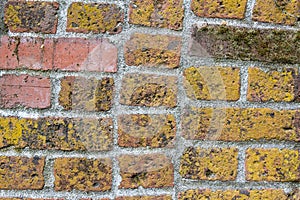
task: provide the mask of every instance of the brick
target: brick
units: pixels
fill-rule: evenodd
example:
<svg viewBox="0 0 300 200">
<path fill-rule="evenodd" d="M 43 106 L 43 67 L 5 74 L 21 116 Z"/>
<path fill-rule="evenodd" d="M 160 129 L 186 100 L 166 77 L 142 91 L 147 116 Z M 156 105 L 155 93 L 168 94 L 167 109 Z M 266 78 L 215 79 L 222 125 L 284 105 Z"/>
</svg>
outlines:
<svg viewBox="0 0 300 200">
<path fill-rule="evenodd" d="M 255 199 L 274 200 L 287 200 L 287 196 L 282 189 L 273 189 L 253 190 L 249 190 L 245 189 L 241 190 L 219 190 L 213 191 L 209 189 L 197 189 L 195 190 L 189 190 L 182 192 L 180 192 L 178 196 L 178 200 L 191 199 L 211 199 L 226 200 L 230 200 L 234 199 L 237 200 L 249 199 L 257 200 Z"/>
<path fill-rule="evenodd" d="M 176 107 L 177 101 L 177 78 L 174 76 L 161 76 L 157 75 L 145 74 L 131 73 L 133 74 L 126 74 L 122 80 L 122 87 L 120 95 L 120 103 L 123 104 L 133 106 L 163 106 L 171 108 Z"/>
<path fill-rule="evenodd" d="M 75 71 L 84 71 L 107 72 L 117 72 L 117 47 L 109 42 L 107 39 L 95 39 L 73 38 L 45 39 L 41 38 L 19 37 L 14 37 L 2 36 L 0 39 L 0 69 L 14 69 L 23 68 L 35 70 L 52 70 Z"/>
<path fill-rule="evenodd" d="M 179 174 L 184 178 L 190 179 L 209 180 L 219 180 L 224 181 L 235 180 L 237 174 L 238 156 L 238 150 L 234 148 L 217 148 L 205 149 L 197 147 L 198 148 L 191 147 L 185 148 L 185 150 L 182 156 L 181 155 Z"/>
<path fill-rule="evenodd" d="M 97 3 L 89 3 L 73 2 L 68 9 L 67 20 L 67 32 L 90 33 L 88 32 L 97 33 L 104 33 L 106 32 L 112 34 L 120 33 L 122 30 L 122 25 L 124 18 L 124 14 L 120 7 L 115 4 Z"/>
<path fill-rule="evenodd" d="M 17 190 L 23 190 L 27 189 L 34 190 L 41 190 L 44 186 L 44 179 L 43 174 L 45 159 L 44 157 L 35 157 L 31 158 L 25 157 L 13 157 L 0 156 L 0 189 Z"/>
<path fill-rule="evenodd" d="M 112 102 L 114 86 L 114 80 L 111 78 L 103 78 L 99 80 L 94 78 L 89 78 L 89 79 L 81 77 L 69 76 L 61 79 L 61 90 L 59 94 L 59 103 L 64 109 L 69 110 L 73 110 L 96 111 L 106 111 L 110 110 L 112 106 Z"/>
<path fill-rule="evenodd" d="M 143 66 L 150 67 L 175 68 L 179 66 L 180 62 L 181 38 L 176 36 L 166 35 L 155 35 L 136 33 L 130 36 L 132 37 L 126 43 L 124 49 L 124 53 L 125 61 L 127 65 Z"/>
<path fill-rule="evenodd" d="M 216 1 L 212 0 L 192 0 L 191 7 L 191 9 L 197 16 L 202 17 L 208 17 L 225 18 L 238 19 L 242 19 L 246 16 L 245 15 L 247 0 L 233 0 L 235 1 L 229 0 Z"/>
<path fill-rule="evenodd" d="M 146 26 L 153 27 L 166 28 L 174 30 L 182 30 L 183 26 L 184 11 L 183 4 L 183 0 L 176 0 L 178 1 L 170 0 L 160 0 L 162 1 L 148 0 L 145 1 L 141 0 L 131 0 L 129 7 L 129 23 Z"/>
<path fill-rule="evenodd" d="M 247 149 L 246 154 L 246 159 L 245 163 L 246 171 L 246 180 L 251 181 L 276 181 L 280 182 L 293 181 L 300 181 L 300 170 L 299 172 L 300 165 L 299 150 L 282 149 L 278 149 L 272 148 L 274 149 Z"/>
<path fill-rule="evenodd" d="M 232 141 L 268 140 L 273 140 L 300 141 L 300 131 L 299 120 L 300 118 L 299 111 L 295 110 L 275 110 L 267 108 L 193 108 L 186 108 L 183 113 L 182 118 L 182 136 L 187 139 L 198 140 L 209 140 Z"/>
<path fill-rule="evenodd" d="M 50 107 L 51 102 L 51 86 L 50 79 L 45 77 L 38 76 L 22 75 L 19 76 L 15 75 L 3 75 L 0 79 L 0 84 L 1 88 L 0 93 L 0 107 L 5 108 L 13 108 L 21 106 L 28 108 L 41 108 L 41 109 Z"/>
<path fill-rule="evenodd" d="M 118 157 L 119 164 L 120 168 L 120 174 L 122 178 L 119 188 L 137 188 L 140 186 L 146 188 L 152 188 L 171 187 L 174 185 L 173 164 L 169 158 L 162 154 L 145 154 L 143 155 L 123 155 Z"/>
<path fill-rule="evenodd" d="M 121 197 L 117 197 L 116 200 L 172 200 L 172 197 L 168 195 L 163 195 L 159 196 L 129 196 Z"/>
<path fill-rule="evenodd" d="M 295 64 L 300 62 L 300 38 L 299 31 L 276 29 L 259 29 L 236 27 L 230 26 L 206 25 L 201 27 L 194 26 L 192 33 L 192 38 L 189 53 L 192 56 L 208 58 L 226 59 L 249 60 L 268 62 L 274 62 Z"/>
<path fill-rule="evenodd" d="M 155 148 L 160 147 L 173 147 L 176 134 L 176 124 L 175 117 L 169 114 L 167 115 L 160 115 L 138 114 L 133 114 L 131 115 L 122 115 L 118 117 L 118 142 L 119 146 L 126 147 L 150 147 Z"/>
<path fill-rule="evenodd" d="M 238 68 L 224 67 L 191 67 L 184 70 L 184 85 L 187 96 L 192 99 L 199 100 L 218 100 L 237 101 L 240 96 L 240 77 L 239 75 L 240 71 Z"/>
<path fill-rule="evenodd" d="M 254 7 L 252 15 L 252 19 L 256 21 L 264 22 L 281 24 L 290 25 L 296 25 L 297 21 L 298 20 L 300 16 L 299 11 L 299 5 L 300 7 L 299 1 L 295 0 L 286 1 L 264 0 L 257 0 Z"/>
<path fill-rule="evenodd" d="M 112 181 L 112 164 L 111 160 L 107 158 L 99 159 L 75 158 L 59 158 L 55 160 L 54 167 L 54 173 L 55 179 L 54 186 L 56 191 L 69 191 L 74 190 L 87 191 L 107 191 L 111 189 Z"/>
<path fill-rule="evenodd" d="M 58 20 L 57 13 L 58 15 L 59 4 L 55 2 L 36 2 L 14 1 L 9 1 L 5 7 L 5 21 L 10 31 L 15 32 L 32 32 L 49 34 L 50 33 L 54 34 L 56 32 Z"/>
<path fill-rule="evenodd" d="M 300 82 L 300 76 L 298 76 L 298 72 L 296 68 L 283 68 L 281 71 L 277 70 L 272 70 L 264 71 L 258 68 L 248 68 L 248 87 L 247 98 L 249 101 L 260 102 L 272 101 L 279 102 L 284 101 L 288 102 L 297 101 L 297 103 L 300 99 L 300 89 L 297 87 Z"/>
<path fill-rule="evenodd" d="M 10 117 L 0 117 L 0 149 L 9 146 L 13 146 L 16 148 L 23 148 L 28 147 L 32 149 L 49 150 L 63 150 L 68 151 L 72 150 L 89 151 L 106 151 L 111 149 L 113 141 L 112 135 L 113 129 L 113 124 L 112 119 L 108 118 L 97 119 L 95 118 L 42 118 L 34 119 Z"/>
</svg>

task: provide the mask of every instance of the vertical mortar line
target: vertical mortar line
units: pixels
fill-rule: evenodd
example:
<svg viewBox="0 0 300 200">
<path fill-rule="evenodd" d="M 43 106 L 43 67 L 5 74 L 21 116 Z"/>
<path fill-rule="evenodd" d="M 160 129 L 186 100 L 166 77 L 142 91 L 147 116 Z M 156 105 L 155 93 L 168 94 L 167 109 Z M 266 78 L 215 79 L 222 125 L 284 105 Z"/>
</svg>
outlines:
<svg viewBox="0 0 300 200">
<path fill-rule="evenodd" d="M 56 75 L 50 74 L 51 84 L 51 110 L 60 110 L 59 99 L 59 94 L 61 89 L 60 84 L 60 79 L 55 76 Z"/>
<path fill-rule="evenodd" d="M 248 70 L 249 66 L 242 66 L 240 69 L 240 97 L 239 102 L 245 103 L 247 102 L 247 98 L 248 82 Z"/>
<path fill-rule="evenodd" d="M 246 151 L 247 147 L 241 146 L 243 147 L 239 146 L 238 147 L 238 162 L 237 175 L 236 182 L 240 184 L 241 183 L 245 183 L 246 178 L 245 171 L 245 165 Z"/>
<path fill-rule="evenodd" d="M 49 189 L 50 191 L 54 191 L 54 180 L 55 180 L 53 171 L 54 169 L 54 159 L 52 159 L 46 156 L 45 163 L 44 171 L 43 173 L 45 181 L 44 189 Z"/>
<path fill-rule="evenodd" d="M 68 8 L 71 4 L 72 1 L 70 0 L 58 0 L 59 6 L 58 16 L 58 20 L 56 36 L 65 36 L 66 34 L 66 30 L 67 16 L 67 12 Z"/>
<path fill-rule="evenodd" d="M 256 0 L 247 0 L 246 8 L 245 17 L 245 21 L 249 23 L 252 23 L 252 15 L 255 3 Z"/>
</svg>

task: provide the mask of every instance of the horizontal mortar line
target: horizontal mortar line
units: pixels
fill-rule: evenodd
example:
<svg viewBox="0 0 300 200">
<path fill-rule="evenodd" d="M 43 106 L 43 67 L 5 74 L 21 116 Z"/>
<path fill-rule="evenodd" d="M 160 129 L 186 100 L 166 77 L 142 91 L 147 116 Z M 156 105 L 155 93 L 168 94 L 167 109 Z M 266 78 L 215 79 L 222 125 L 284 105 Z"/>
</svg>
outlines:
<svg viewBox="0 0 300 200">
<path fill-rule="evenodd" d="M 151 67 L 143 66 L 130 66 L 126 65 L 125 67 L 124 65 L 124 70 L 122 70 L 122 73 L 124 73 L 124 75 L 128 73 L 140 73 L 144 74 L 145 73 L 157 75 L 170 76 L 178 75 L 179 71 L 180 71 L 180 67 L 176 68 L 169 69 L 167 68 L 156 66 Z"/>
<path fill-rule="evenodd" d="M 162 195 L 172 195 L 173 191 L 173 187 L 157 188 L 146 188 L 140 187 L 136 189 L 118 189 L 116 196 L 135 196 L 144 195 L 148 196 L 151 195 L 155 196 Z"/>
<path fill-rule="evenodd" d="M 161 114 L 159 113 L 172 113 L 172 114 L 176 112 L 179 108 L 178 106 L 174 107 L 175 108 L 170 108 L 163 106 L 154 107 L 138 106 L 133 106 L 121 104 L 120 103 L 116 111 L 121 114 L 122 114 L 123 110 L 126 113 L 135 113 L 135 111 L 138 115 L 138 112 L 145 113 L 145 112 Z"/>
</svg>

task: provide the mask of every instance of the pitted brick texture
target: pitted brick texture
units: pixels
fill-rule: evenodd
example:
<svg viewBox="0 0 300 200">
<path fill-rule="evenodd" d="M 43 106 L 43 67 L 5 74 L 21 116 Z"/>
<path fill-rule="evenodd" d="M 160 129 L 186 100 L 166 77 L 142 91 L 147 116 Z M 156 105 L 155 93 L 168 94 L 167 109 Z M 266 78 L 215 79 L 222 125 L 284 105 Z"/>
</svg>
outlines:
<svg viewBox="0 0 300 200">
<path fill-rule="evenodd" d="M 55 160 L 54 167 L 54 171 L 55 181 L 54 183 L 56 191 L 69 191 L 73 190 L 90 191 L 106 191 L 111 189 L 112 181 L 112 165 L 111 160 L 107 158 L 99 159 L 75 158 L 59 158 Z"/>
</svg>

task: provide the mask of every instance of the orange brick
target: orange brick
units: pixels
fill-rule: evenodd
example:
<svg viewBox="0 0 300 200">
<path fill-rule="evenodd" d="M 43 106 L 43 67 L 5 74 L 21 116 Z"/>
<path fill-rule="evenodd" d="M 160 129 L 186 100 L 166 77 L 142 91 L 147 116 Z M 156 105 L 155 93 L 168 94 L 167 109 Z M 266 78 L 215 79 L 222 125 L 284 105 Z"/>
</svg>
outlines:
<svg viewBox="0 0 300 200">
<path fill-rule="evenodd" d="M 168 195 L 163 195 L 159 196 L 131 196 L 121 197 L 117 197 L 116 200 L 172 200 L 172 197 Z"/>
<path fill-rule="evenodd" d="M 267 0 L 256 0 L 256 2 L 253 10 L 252 19 L 256 21 L 264 22 L 281 24 L 290 25 L 296 25 L 297 21 L 300 17 L 299 10 L 300 5 L 298 0 L 283 1 Z"/>
<path fill-rule="evenodd" d="M 1 88 L 0 93 L 0 107 L 5 108 L 13 108 L 17 107 L 22 106 L 29 108 L 46 108 L 50 107 L 51 102 L 51 86 L 50 79 L 39 76 L 21 75 L 20 76 L 14 75 L 3 75 L 0 79 L 0 84 Z"/>
<path fill-rule="evenodd" d="M 237 170 L 238 160 L 237 161 L 238 154 L 238 150 L 234 148 L 216 148 L 206 149 L 190 147 L 184 150 L 184 152 L 181 158 L 180 167 L 179 172 L 183 178 L 193 179 L 208 180 L 223 180 L 221 181 L 235 180 L 237 174 Z"/>
<path fill-rule="evenodd" d="M 235 101 L 239 99 L 240 95 L 240 77 L 239 75 L 240 71 L 238 68 L 220 67 L 189 67 L 184 72 L 184 84 L 186 93 L 189 98 L 203 100 L 222 100 Z"/>
<path fill-rule="evenodd" d="M 0 156 L 0 189 L 17 190 L 23 190 L 27 189 L 34 190 L 38 190 L 43 189 L 44 185 L 44 181 L 43 172 L 44 168 L 45 158 L 39 157 L 27 158 L 29 157 L 12 157 Z"/>
<path fill-rule="evenodd" d="M 300 167 L 300 163 L 299 150 L 281 149 L 283 150 L 272 148 L 274 149 L 248 149 L 246 153 L 246 164 L 245 162 L 246 170 L 246 179 L 249 181 L 278 181 L 282 182 L 289 181 L 300 181 L 300 173 L 299 169 Z"/>
<path fill-rule="evenodd" d="M 300 116 L 299 111 L 295 110 L 275 110 L 267 108 L 193 108 L 186 108 L 182 116 L 182 134 L 184 138 L 196 140 L 210 140 L 233 141 L 265 140 L 275 140 L 300 141 L 300 128 L 299 124 Z"/>
<path fill-rule="evenodd" d="M 15 32 L 31 32 L 52 33 L 56 33 L 57 24 L 58 20 L 57 13 L 59 8 L 59 4 L 55 2 L 36 2 L 14 1 L 9 1 L 5 7 L 5 22 L 9 28 L 10 31 Z"/>
<path fill-rule="evenodd" d="M 68 8 L 67 23 L 67 31 L 72 32 L 86 33 L 90 32 L 97 33 L 103 33 L 107 32 L 111 34 L 118 33 L 122 31 L 122 26 L 124 15 L 122 10 L 116 4 L 96 3 L 89 3 L 75 2 Z"/>
<path fill-rule="evenodd" d="M 122 104 L 134 106 L 163 106 L 172 108 L 177 106 L 177 77 L 173 76 L 163 76 L 147 74 L 141 74 L 133 73 L 131 74 L 126 74 L 122 81 L 122 87 L 120 97 L 120 103 Z"/>
<path fill-rule="evenodd" d="M 149 146 L 154 148 L 157 147 L 173 147 L 176 134 L 176 123 L 174 115 L 158 115 L 136 114 L 133 115 L 122 115 L 118 117 L 118 142 L 119 146 L 126 147 L 144 147 Z"/>
<path fill-rule="evenodd" d="M 171 187 L 174 185 L 173 164 L 169 158 L 162 154 L 146 154 L 142 155 L 123 155 L 118 158 L 120 169 L 120 174 L 122 178 L 119 188 L 137 188 L 141 186 L 145 188 L 152 188 Z"/>
<path fill-rule="evenodd" d="M 277 70 L 272 70 L 265 72 L 258 68 L 249 68 L 248 73 L 248 88 L 247 99 L 250 101 L 256 101 L 260 102 L 273 101 L 277 102 L 284 101 L 290 102 L 293 101 L 300 101 L 300 88 L 297 87 L 300 82 L 300 76 L 298 76 L 298 72 L 296 68 L 285 68 L 281 71 Z"/>
<path fill-rule="evenodd" d="M 112 181 L 112 165 L 111 160 L 107 158 L 103 159 L 97 159 L 75 158 L 59 158 L 55 160 L 54 167 L 54 171 L 55 181 L 54 183 L 56 191 L 61 191 L 63 190 L 70 191 L 74 189 L 84 191 L 106 191 L 111 189 Z"/>
<path fill-rule="evenodd" d="M 159 1 L 153 0 L 131 0 L 129 7 L 129 23 L 153 27 L 167 28 L 175 30 L 182 30 L 183 25 L 184 11 L 183 4 L 183 0 L 163 0 Z"/>
<path fill-rule="evenodd" d="M 112 105 L 113 94 L 114 86 L 114 80 L 111 78 L 103 78 L 99 80 L 94 78 L 89 78 L 89 79 L 81 77 L 70 76 L 64 77 L 61 81 L 61 90 L 59 96 L 59 103 L 64 109 L 69 110 L 74 110 L 97 111 L 107 111 L 111 109 Z"/>
<path fill-rule="evenodd" d="M 155 35 L 136 33 L 130 36 L 132 37 L 126 43 L 124 49 L 124 53 L 125 61 L 127 65 L 143 66 L 152 67 L 175 68 L 179 66 L 180 62 L 181 38 L 176 36 L 166 35 Z"/>
<path fill-rule="evenodd" d="M 208 0 L 192 0 L 191 6 L 191 10 L 198 16 L 203 17 L 209 17 L 224 18 L 243 19 L 245 15 L 246 7 L 247 0 L 224 0 L 220 1 Z"/>
</svg>

